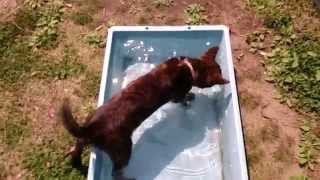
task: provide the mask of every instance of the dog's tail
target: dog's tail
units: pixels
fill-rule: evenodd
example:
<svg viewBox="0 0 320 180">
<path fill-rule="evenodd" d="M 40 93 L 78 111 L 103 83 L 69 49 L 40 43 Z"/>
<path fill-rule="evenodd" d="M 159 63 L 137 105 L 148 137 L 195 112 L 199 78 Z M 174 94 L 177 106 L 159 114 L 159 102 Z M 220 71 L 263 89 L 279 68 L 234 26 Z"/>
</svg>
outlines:
<svg viewBox="0 0 320 180">
<path fill-rule="evenodd" d="M 68 131 L 71 134 L 77 138 L 84 138 L 84 129 L 78 125 L 75 119 L 72 114 L 69 104 L 69 100 L 67 99 L 65 99 L 62 105 L 61 111 L 60 114 L 62 121 L 62 122 L 64 126 Z"/>
</svg>

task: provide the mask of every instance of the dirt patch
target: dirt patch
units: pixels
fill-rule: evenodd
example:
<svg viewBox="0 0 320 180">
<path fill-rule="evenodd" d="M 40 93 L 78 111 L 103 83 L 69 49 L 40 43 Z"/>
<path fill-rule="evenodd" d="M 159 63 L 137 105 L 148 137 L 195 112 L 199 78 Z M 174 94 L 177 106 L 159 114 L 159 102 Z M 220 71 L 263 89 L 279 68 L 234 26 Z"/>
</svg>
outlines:
<svg viewBox="0 0 320 180">
<path fill-rule="evenodd" d="M 0 22 L 2 21 L 6 21 L 10 20 L 11 14 L 14 14 L 15 13 L 17 9 L 17 5 L 16 0 L 1 0 L 0 3 Z"/>
</svg>

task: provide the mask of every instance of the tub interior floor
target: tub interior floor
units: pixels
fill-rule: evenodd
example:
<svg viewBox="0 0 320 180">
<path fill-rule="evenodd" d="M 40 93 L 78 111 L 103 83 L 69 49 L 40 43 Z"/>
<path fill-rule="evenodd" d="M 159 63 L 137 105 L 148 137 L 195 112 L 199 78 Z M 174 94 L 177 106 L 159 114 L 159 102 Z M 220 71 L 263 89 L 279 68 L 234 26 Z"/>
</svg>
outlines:
<svg viewBox="0 0 320 180">
<path fill-rule="evenodd" d="M 192 179 L 222 179 L 222 175 L 220 137 L 221 132 L 218 123 L 215 119 L 217 117 L 214 106 L 215 106 L 214 99 L 223 92 L 221 87 L 217 86 L 202 90 L 193 87 L 192 91 L 196 96 L 189 106 L 185 106 L 181 104 L 171 103 L 167 103 L 145 120 L 133 134 L 132 139 L 134 145 L 131 159 L 129 164 L 125 171 L 126 177 L 133 177 L 139 180 L 148 180 L 152 179 L 163 180 L 189 179 L 193 177 Z M 126 70 L 122 87 L 139 76 L 151 70 L 155 65 L 148 63 L 138 63 L 131 66 Z"/>
</svg>

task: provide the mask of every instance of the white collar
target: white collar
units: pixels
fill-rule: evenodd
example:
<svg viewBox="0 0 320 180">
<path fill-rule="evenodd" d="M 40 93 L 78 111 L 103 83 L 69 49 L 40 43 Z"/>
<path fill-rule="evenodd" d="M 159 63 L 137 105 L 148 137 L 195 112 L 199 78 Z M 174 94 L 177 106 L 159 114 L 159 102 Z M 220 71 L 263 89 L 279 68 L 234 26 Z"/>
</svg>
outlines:
<svg viewBox="0 0 320 180">
<path fill-rule="evenodd" d="M 183 60 L 184 64 L 186 64 L 188 68 L 189 68 L 192 75 L 192 77 L 193 81 L 195 81 L 197 77 L 197 74 L 194 69 L 192 65 L 188 60 L 188 58 L 184 58 Z"/>
</svg>

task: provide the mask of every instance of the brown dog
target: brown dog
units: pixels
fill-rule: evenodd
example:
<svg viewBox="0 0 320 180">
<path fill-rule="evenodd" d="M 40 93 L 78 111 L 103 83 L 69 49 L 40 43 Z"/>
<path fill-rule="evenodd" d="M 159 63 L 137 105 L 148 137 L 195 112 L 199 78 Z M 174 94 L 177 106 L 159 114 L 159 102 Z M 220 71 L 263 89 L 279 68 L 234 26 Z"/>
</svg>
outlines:
<svg viewBox="0 0 320 180">
<path fill-rule="evenodd" d="M 131 136 L 134 130 L 147 118 L 160 107 L 169 101 L 180 102 L 184 100 L 192 86 L 203 88 L 210 87 L 216 84 L 225 84 L 229 82 L 223 79 L 219 65 L 214 61 L 218 50 L 217 46 L 208 50 L 200 59 L 195 59 L 184 57 L 176 58 L 172 58 L 154 68 L 152 71 L 130 83 L 127 87 L 111 98 L 108 102 L 97 109 L 92 115 L 88 116 L 86 123 L 82 126 L 78 125 L 73 117 L 67 101 L 63 104 L 61 112 L 63 123 L 65 127 L 71 134 L 77 138 L 77 142 L 75 147 L 71 152 L 72 161 L 73 165 L 77 166 L 81 165 L 81 156 L 84 146 L 89 144 L 97 147 L 109 155 L 113 162 L 114 166 L 114 172 L 117 172 L 127 165 L 129 161 L 132 147 Z"/>
</svg>

